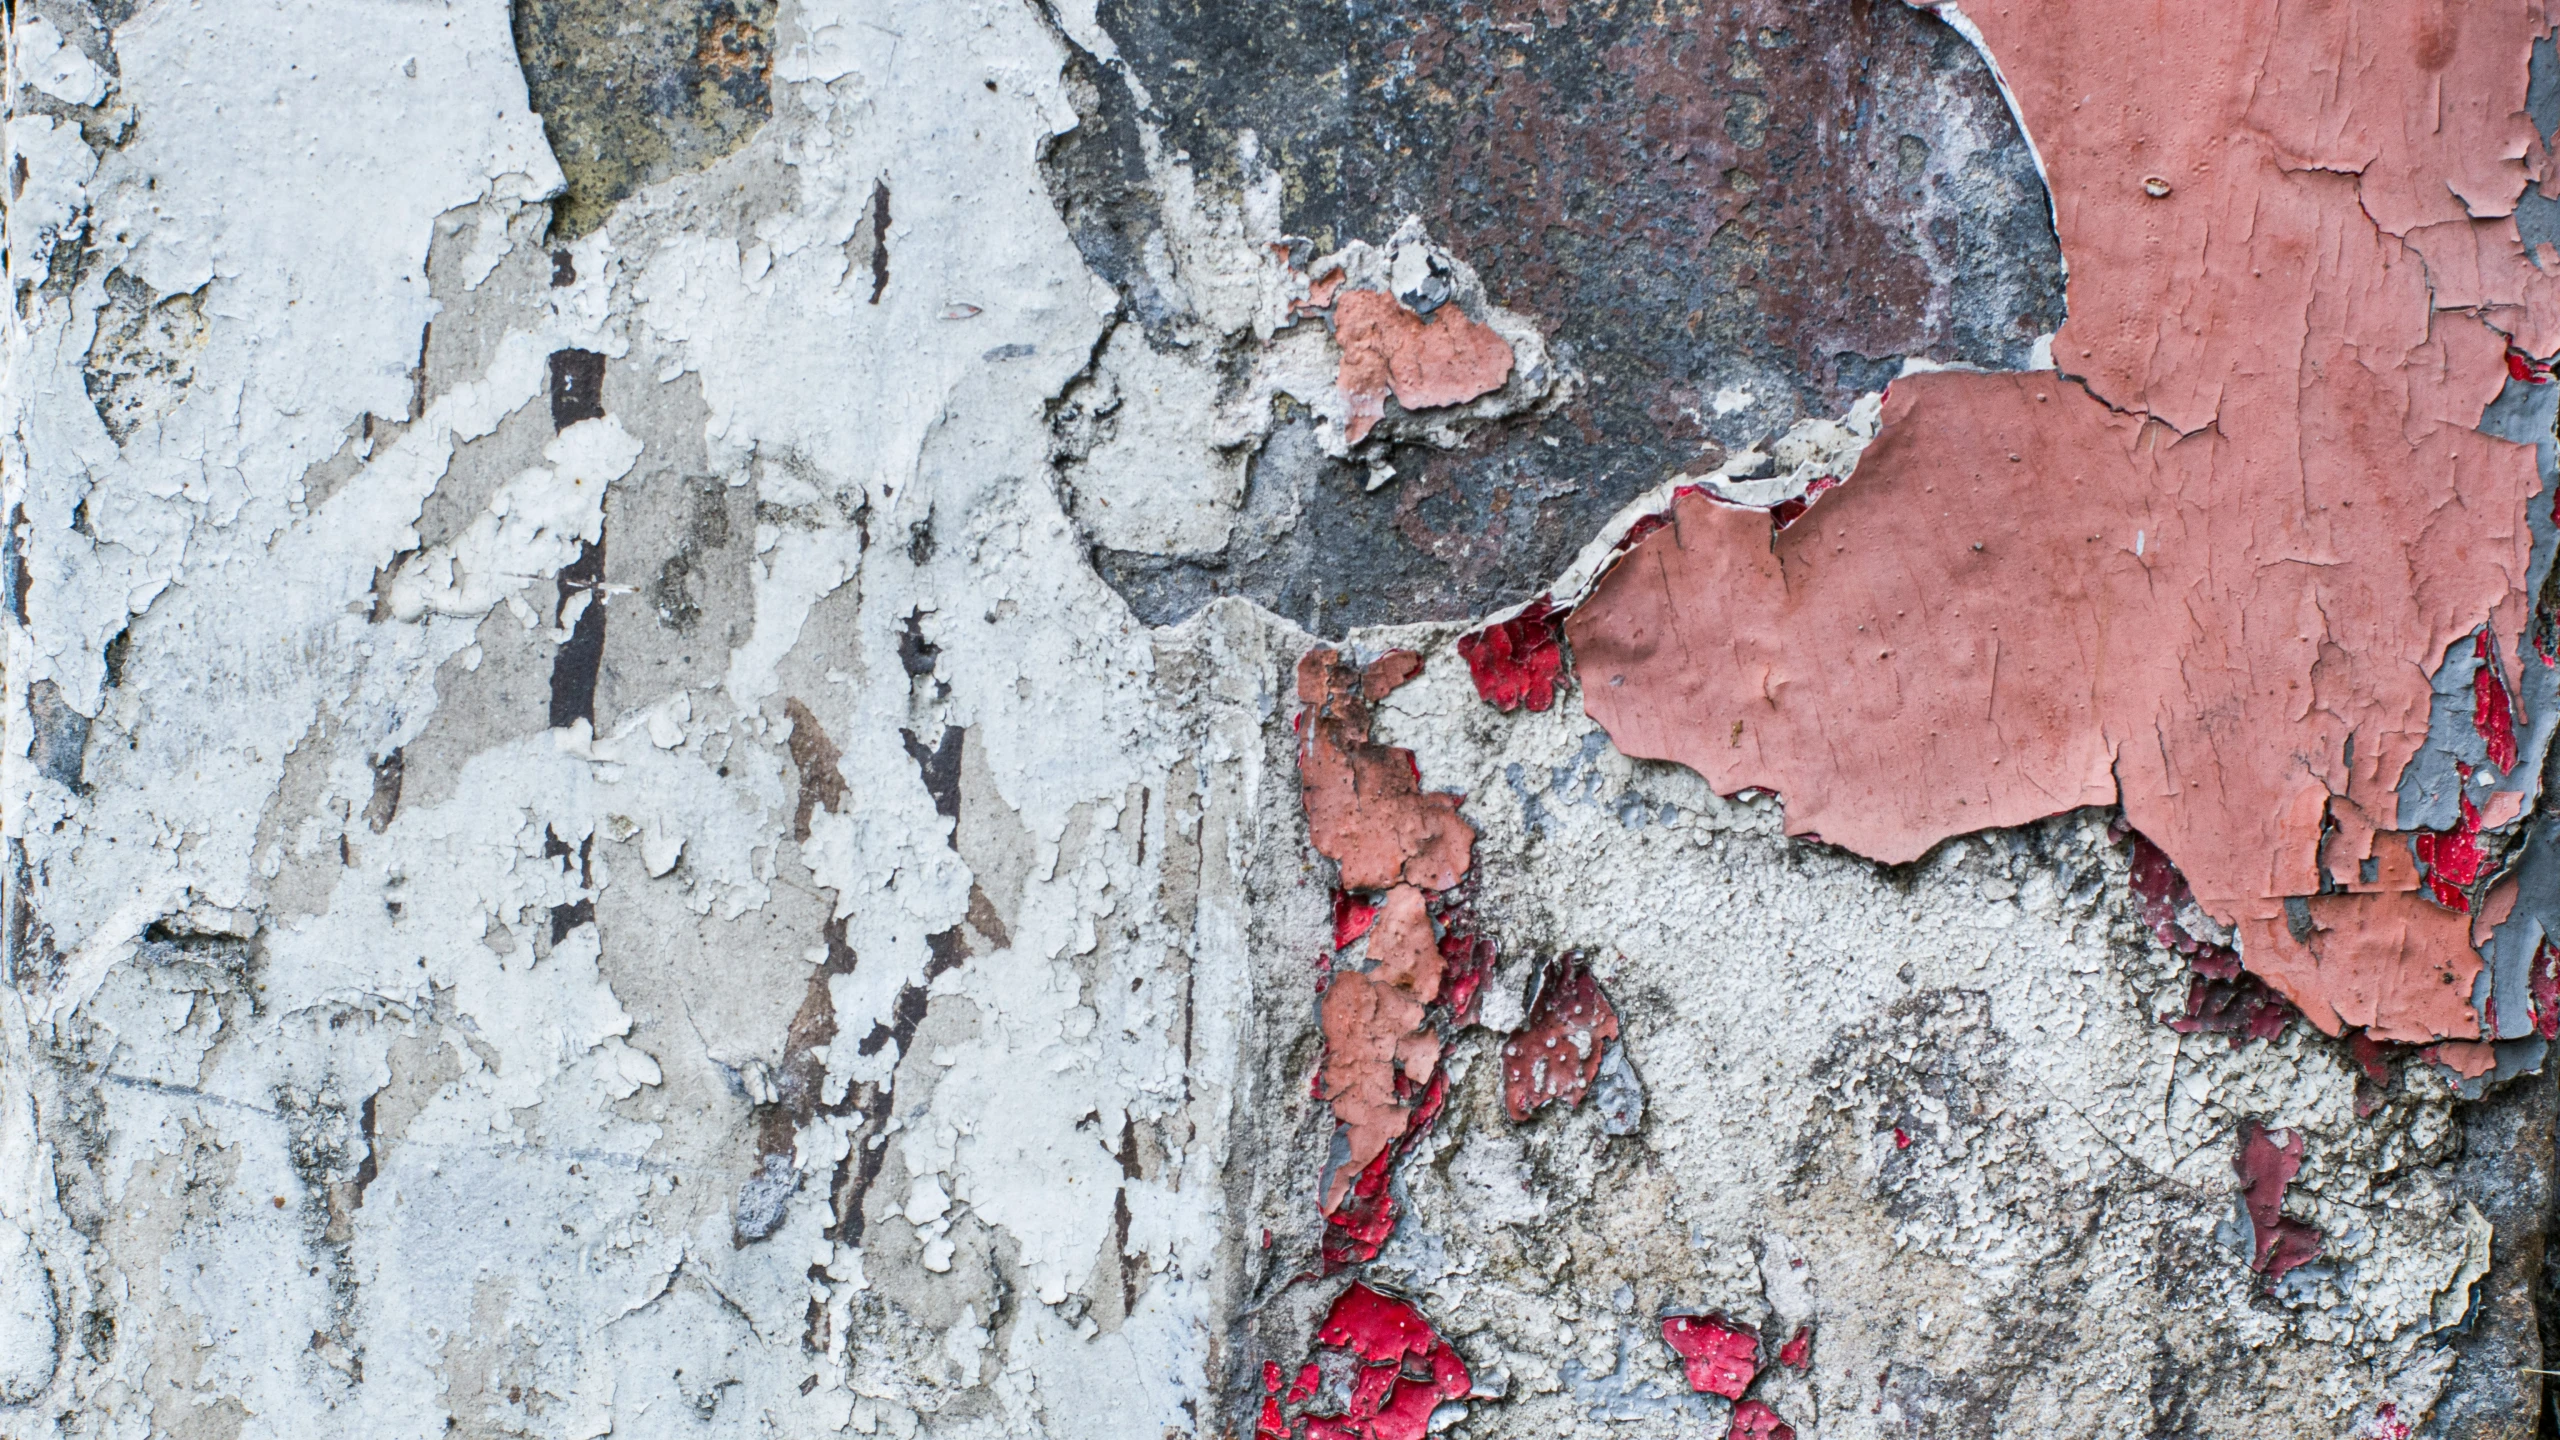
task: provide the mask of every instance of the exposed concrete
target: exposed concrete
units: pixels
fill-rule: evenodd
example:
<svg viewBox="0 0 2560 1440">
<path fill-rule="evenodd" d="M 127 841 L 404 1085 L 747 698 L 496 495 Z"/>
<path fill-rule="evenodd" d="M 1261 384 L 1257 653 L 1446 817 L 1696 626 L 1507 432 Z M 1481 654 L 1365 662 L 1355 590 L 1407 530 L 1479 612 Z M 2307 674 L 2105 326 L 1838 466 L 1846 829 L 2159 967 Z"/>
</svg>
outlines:
<svg viewBox="0 0 2560 1440">
<path fill-rule="evenodd" d="M 2532 1424 L 2552 1091 L 2521 1072 L 2560 1000 L 2524 928 L 2484 982 L 2506 1044 L 2433 1054 L 2320 1034 L 2243 984 L 2228 932 L 2145 873 L 2104 808 L 1954 837 L 1888 867 L 1783 832 L 1793 795 L 1718 795 L 1696 771 L 1625 757 L 1588 715 L 1558 627 L 1685 485 L 1813 527 L 1898 443 L 1876 391 L 1908 367 L 2037 365 L 2063 315 L 2052 205 L 1974 31 L 1896 6 L 1469 14 L 836 0 L 665 6 L 29 3 L 14 13 L 9 98 L 5 840 L 0 899 L 0 1432 L 13 1436 L 1290 1435 L 1355 1416 L 1376 1435 L 2249 1435 L 2520 1434 Z M 2471 890 L 2484 921 L 2548 925 L 2533 843 L 2506 879 L 2494 825 Z M 2432 755 L 2489 759 L 2473 661 L 2459 705 L 2419 678 Z M 2529 358 L 2478 425 L 2519 451 L 2552 423 Z M 2520 835 L 2547 828 L 2525 752 L 2496 782 Z M 2467 28 L 2447 62 L 2530 89 L 2524 56 L 2474 55 Z M 2521 751 L 2548 743 L 2545 689 L 2508 697 Z M 1718 1345 L 1702 1390 L 1665 1332 Z"/>
</svg>

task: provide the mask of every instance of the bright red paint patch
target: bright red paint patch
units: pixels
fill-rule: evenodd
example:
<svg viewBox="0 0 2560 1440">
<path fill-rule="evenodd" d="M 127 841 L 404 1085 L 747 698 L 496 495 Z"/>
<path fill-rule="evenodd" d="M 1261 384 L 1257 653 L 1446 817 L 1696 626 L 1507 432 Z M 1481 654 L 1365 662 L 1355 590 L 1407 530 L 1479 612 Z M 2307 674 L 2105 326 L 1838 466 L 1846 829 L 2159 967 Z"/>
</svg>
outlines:
<svg viewBox="0 0 2560 1440">
<path fill-rule="evenodd" d="M 1795 1440 L 1796 1432 L 1765 1404 L 1757 1401 L 1745 1401 L 1735 1405 L 1727 1435 L 1729 1440 Z"/>
<path fill-rule="evenodd" d="M 1278 1366 L 1266 1366 L 1263 1417 L 1257 1428 L 1257 1440 L 1421 1440 L 1428 1432 L 1430 1415 L 1439 1405 L 1465 1397 L 1474 1387 L 1464 1362 L 1412 1305 L 1354 1281 L 1336 1300 L 1314 1336 L 1317 1346 L 1349 1357 L 1357 1367 L 1347 1403 L 1336 1413 L 1316 1413 L 1311 1406 L 1334 1403 L 1318 1395 L 1320 1365 L 1309 1362 L 1284 1398 L 1278 1392 Z"/>
<path fill-rule="evenodd" d="M 1718 1314 L 1669 1316 L 1662 1323 L 1663 1340 L 1683 1359 L 1688 1384 L 1696 1391 L 1738 1401 L 1758 1373 L 1760 1340 L 1757 1334 Z"/>
<path fill-rule="evenodd" d="M 2440 905 L 2457 912 L 2469 913 L 2471 906 L 2467 891 L 2479 878 L 2486 860 L 2477 841 L 2482 826 L 2479 810 L 2466 793 L 2460 796 L 2461 824 L 2453 830 L 2442 832 L 2423 831 L 2414 835 L 2411 845 L 2422 873 L 2425 892 Z M 2468 765 L 2456 767 L 2466 785 L 2472 772 Z"/>
<path fill-rule="evenodd" d="M 1800 1326 L 1796 1333 L 1779 1349 L 1778 1360 L 1781 1365 L 1790 1369 L 1801 1371 L 1808 1367 L 1813 1334 L 1811 1326 Z"/>
<path fill-rule="evenodd" d="M 2502 666 L 2484 629 L 2475 639 L 2475 654 L 2480 663 L 2474 677 L 2475 701 L 2474 725 L 2484 742 L 2490 763 L 2503 773 L 2514 768 L 2518 754 L 2511 697 L 2504 679 Z"/>
<path fill-rule="evenodd" d="M 1460 637 L 1456 645 L 1482 698 L 1506 713 L 1524 706 L 1532 712 L 1550 709 L 1565 662 L 1561 642 L 1563 613 L 1554 608 L 1551 597 L 1542 594 L 1514 617 Z"/>
<path fill-rule="evenodd" d="M 2256 1235 L 2252 1268 L 2274 1280 L 2318 1256 L 2324 1241 L 2319 1231 L 2305 1222 L 2283 1216 L 2281 1207 L 2284 1194 L 2303 1162 L 2304 1142 L 2299 1132 L 2269 1131 L 2253 1120 L 2242 1126 L 2242 1146 L 2234 1165 L 2243 1183 L 2243 1202 Z"/>
<path fill-rule="evenodd" d="M 1400 1214 L 1392 1190 L 1392 1168 L 1429 1131 L 1446 1104 L 1447 1072 L 1437 1071 L 1422 1091 L 1405 1133 L 1360 1171 L 1340 1204 L 1326 1216 L 1320 1250 L 1326 1276 L 1375 1258 L 1395 1229 Z"/>
<path fill-rule="evenodd" d="M 2535 1032 L 2546 1039 L 2560 1039 L 2560 952 L 2546 939 L 2538 948 L 2529 972 L 2529 995 Z"/>
<path fill-rule="evenodd" d="M 1619 1036 L 1619 1019 L 1579 952 L 1569 952 L 1548 963 L 1523 1028 L 1506 1039 L 1501 1049 L 1503 1090 L 1507 1112 L 1515 1122 L 1523 1122 L 1550 1102 L 1562 1100 L 1568 1108 L 1577 1108 L 1597 1074 L 1606 1045 Z"/>
<path fill-rule="evenodd" d="M 1377 917 L 1379 907 L 1375 900 L 1336 888 L 1333 897 L 1334 948 L 1339 951 L 1366 935 Z"/>
<path fill-rule="evenodd" d="M 1898 1150 L 1908 1149 L 1912 1142 L 1910 1135 L 1901 1127 L 1896 1126 L 1892 1132 L 1895 1145 Z"/>
<path fill-rule="evenodd" d="M 1827 492 L 1838 487 L 1842 482 L 1838 477 L 1822 476 L 1811 482 L 1803 496 L 1782 501 L 1771 510 L 1773 528 L 1782 532 L 1809 510 L 1814 502 Z"/>
</svg>

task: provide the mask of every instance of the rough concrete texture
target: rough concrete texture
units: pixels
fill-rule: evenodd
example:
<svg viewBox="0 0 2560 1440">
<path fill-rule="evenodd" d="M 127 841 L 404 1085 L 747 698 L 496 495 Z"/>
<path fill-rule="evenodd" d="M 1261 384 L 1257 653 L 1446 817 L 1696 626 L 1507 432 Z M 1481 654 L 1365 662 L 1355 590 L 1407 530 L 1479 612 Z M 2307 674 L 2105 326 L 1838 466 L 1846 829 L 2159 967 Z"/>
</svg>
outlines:
<svg viewBox="0 0 2560 1440">
<path fill-rule="evenodd" d="M 2540 1422 L 2554 1110 L 2541 1050 L 2560 1023 L 2560 830 L 2538 795 L 2553 713 L 2548 339 L 2523 329 L 2559 90 L 2548 16 L 2520 5 L 2355 37 L 2446 81 L 2460 156 L 2273 84 L 2243 119 L 2427 254 L 2442 326 L 2518 336 L 2504 376 L 2447 378 L 2505 489 L 2435 472 L 2498 545 L 2445 559 L 2445 594 L 2497 593 L 2495 697 L 2468 629 L 2397 677 L 2406 767 L 2355 792 L 2427 842 L 2284 898 L 2342 906 L 2361 885 L 2474 905 L 2470 1044 L 2322 1033 L 2258 977 L 2263 951 L 2102 796 L 2073 795 L 1880 863 L 1786 830 L 1797 795 L 1737 792 L 1611 744 L 1564 639 L 1677 506 L 1738 505 L 1791 548 L 1907 451 L 1905 374 L 2042 368 L 2124 236 L 2096 237 L 2028 108 L 2073 48 L 2004 53 L 2001 17 L 1883 4 L 1421 8 L 844 0 L 382 5 L 351 0 L 25 0 L 8 29 L 5 852 L 0 900 L 0 1436 L 825 1436 L 2518 1436 Z M 2109 45 L 2255 44 L 2222 7 L 2111 11 Z M 1991 465 L 1997 437 L 1942 423 L 1931 443 Z M 2222 252 L 2148 237 L 2210 280 Z"/>
</svg>

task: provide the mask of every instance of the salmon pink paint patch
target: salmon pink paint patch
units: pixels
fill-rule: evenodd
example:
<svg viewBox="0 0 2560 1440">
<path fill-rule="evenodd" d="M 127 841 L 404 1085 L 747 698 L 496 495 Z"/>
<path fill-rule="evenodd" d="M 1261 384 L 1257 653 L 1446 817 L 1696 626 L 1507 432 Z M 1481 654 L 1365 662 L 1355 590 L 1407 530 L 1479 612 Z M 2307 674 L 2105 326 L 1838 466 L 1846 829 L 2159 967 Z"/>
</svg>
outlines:
<svg viewBox="0 0 2560 1440">
<path fill-rule="evenodd" d="M 1718 1395 L 1730 1400 L 1739 1400 L 1759 1372 L 1759 1335 L 1717 1313 L 1671 1316 L 1662 1321 L 1662 1338 L 1683 1361 L 1687 1380 L 1694 1392 Z"/>
<path fill-rule="evenodd" d="M 1336 385 L 1350 406 L 1344 439 L 1357 445 L 1384 415 L 1384 400 L 1391 391 L 1404 410 L 1417 411 L 1460 404 L 1500 389 L 1510 376 L 1514 358 L 1510 346 L 1499 334 L 1450 305 L 1441 306 L 1426 319 L 1390 295 L 1368 289 L 1339 292 L 1333 307 L 1335 340 L 1342 353 Z"/>
<path fill-rule="evenodd" d="M 1565 662 L 1561 642 L 1563 614 L 1554 607 L 1550 596 L 1541 594 L 1516 616 L 1460 637 L 1456 644 L 1481 697 L 1505 713 L 1524 707 L 1535 713 L 1551 708 Z"/>
<path fill-rule="evenodd" d="M 1300 659 L 1296 679 L 1301 703 L 1299 761 L 1303 802 L 1314 847 L 1340 866 L 1339 886 L 1350 891 L 1382 891 L 1401 883 L 1436 891 L 1453 886 L 1469 867 L 1474 831 L 1457 813 L 1460 796 L 1423 791 L 1412 752 L 1372 741 L 1370 707 L 1420 671 L 1420 660 L 1410 652 L 1391 652 L 1361 669 L 1334 650 L 1319 646 Z"/>
</svg>

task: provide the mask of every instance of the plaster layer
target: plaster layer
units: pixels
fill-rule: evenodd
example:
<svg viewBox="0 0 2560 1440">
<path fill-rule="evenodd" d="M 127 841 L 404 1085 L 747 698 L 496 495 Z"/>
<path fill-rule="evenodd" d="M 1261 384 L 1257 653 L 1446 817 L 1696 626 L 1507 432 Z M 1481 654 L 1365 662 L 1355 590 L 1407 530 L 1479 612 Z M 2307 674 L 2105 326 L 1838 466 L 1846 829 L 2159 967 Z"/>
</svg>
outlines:
<svg viewBox="0 0 2560 1440">
<path fill-rule="evenodd" d="M 2380 428 L 2464 458 L 2410 471 L 2412 534 L 2475 553 L 2426 583 L 2393 722 L 2456 777 L 2374 814 L 2472 804 L 2528 833 L 2511 876 L 2498 823 L 2425 822 L 2473 849 L 2499 1040 L 2423 1053 L 2290 1023 L 2185 1028 L 2211 917 L 2165 934 L 2117 812 L 2068 796 L 1888 867 L 1784 833 L 1794 806 L 1618 750 L 1585 709 L 1605 681 L 1557 620 L 1736 503 L 1817 560 L 1833 519 L 1907 484 L 1933 402 L 2061 377 L 1902 376 L 1904 363 L 2023 366 L 2059 318 L 2050 202 L 1998 85 L 1956 27 L 1895 6 L 1361 14 L 1289 5 L 1238 23 L 1180 6 L 785 0 L 783 4 L 29 0 L 9 20 L 0 922 L 0 1434 L 75 1437 L 807 1435 L 2322 1435 L 2527 1409 L 2551 1090 L 2518 1048 L 2550 1033 L 2551 821 L 2522 815 L 2550 714 L 2503 597 L 2549 542 L 2486 528 L 2549 411 L 2468 314 L 2389 312 L 2390 360 L 2434 358 Z M 2509 674 L 2516 764 L 2480 786 L 2479 618 Z M 1699 1390 L 1664 1322 L 1712 1313 L 1754 1368 Z M 2485 169 L 2397 138 L 2399 164 L 2452 166 L 2475 214 L 2540 161 L 2525 147 Z M 2053 399 L 2052 440 L 2219 447 Z M 2257 1267 L 2260 1220 L 2320 1237 L 2302 1264 Z M 2242 1174 L 2249 1128 L 2285 1136 L 2285 1184 Z M 2267 193 L 2358 191 L 2359 178 L 2281 168 Z M 2373 190 L 2396 238 L 2444 203 Z M 1507 1086 L 1505 1050 L 1573 1055 Z M 2007 453 L 1945 426 L 1946 464 Z M 2296 149 L 2363 154 L 2344 120 Z M 1879 278 L 1844 316 L 1842 273 Z"/>
</svg>

